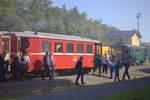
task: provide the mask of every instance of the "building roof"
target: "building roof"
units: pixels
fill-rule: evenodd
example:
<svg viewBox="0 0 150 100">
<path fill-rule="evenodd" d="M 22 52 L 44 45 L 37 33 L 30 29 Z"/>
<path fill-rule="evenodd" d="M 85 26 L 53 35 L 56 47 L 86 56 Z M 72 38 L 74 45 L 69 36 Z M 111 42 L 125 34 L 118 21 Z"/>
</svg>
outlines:
<svg viewBox="0 0 150 100">
<path fill-rule="evenodd" d="M 12 32 L 0 31 L 0 36 L 1 34 L 4 35 L 15 36 L 26 37 L 30 37 L 45 38 L 57 39 L 64 40 L 70 40 L 81 41 L 92 42 L 99 43 L 99 41 L 98 40 L 94 40 L 87 38 L 83 38 L 79 36 L 67 35 L 54 34 L 50 33 L 36 32 L 27 31 L 21 32 Z"/>
<path fill-rule="evenodd" d="M 134 31 L 113 31 L 109 32 L 104 35 L 105 38 L 110 37 L 130 37 L 134 35 L 135 34 L 137 34 L 139 38 L 143 38 L 142 37 L 139 32 L 132 30 Z"/>
</svg>

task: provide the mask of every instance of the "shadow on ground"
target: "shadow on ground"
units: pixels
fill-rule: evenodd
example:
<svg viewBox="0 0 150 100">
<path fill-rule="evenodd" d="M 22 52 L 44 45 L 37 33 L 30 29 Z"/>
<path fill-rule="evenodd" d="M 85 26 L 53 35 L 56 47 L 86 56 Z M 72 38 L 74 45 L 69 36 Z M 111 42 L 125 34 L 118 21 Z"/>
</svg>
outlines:
<svg viewBox="0 0 150 100">
<path fill-rule="evenodd" d="M 146 73 L 150 73 L 150 68 L 145 68 L 147 69 L 141 69 L 137 71 L 140 71 Z"/>
<path fill-rule="evenodd" d="M 0 97 L 4 97 L 8 96 L 19 95 L 29 93 L 35 92 L 43 90 L 49 90 L 59 87 L 63 87 L 71 85 L 73 85 L 73 83 L 69 80 L 64 79 L 60 79 L 46 80 L 37 79 L 35 80 L 28 80 L 20 81 L 6 82 L 0 83 Z"/>
<path fill-rule="evenodd" d="M 100 76 L 95 74 L 96 75 L 92 75 L 94 76 L 104 78 L 109 79 L 110 77 L 109 76 L 101 75 Z"/>
</svg>

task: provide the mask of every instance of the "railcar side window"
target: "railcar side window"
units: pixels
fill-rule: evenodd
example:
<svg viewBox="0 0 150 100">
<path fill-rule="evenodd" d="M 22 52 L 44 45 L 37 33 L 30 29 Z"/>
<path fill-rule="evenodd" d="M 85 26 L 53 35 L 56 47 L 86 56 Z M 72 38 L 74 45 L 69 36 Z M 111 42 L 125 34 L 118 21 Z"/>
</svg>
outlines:
<svg viewBox="0 0 150 100">
<path fill-rule="evenodd" d="M 77 44 L 77 53 L 83 53 L 83 44 Z"/>
<path fill-rule="evenodd" d="M 63 43 L 61 42 L 55 42 L 55 52 L 58 53 L 63 53 Z"/>
<path fill-rule="evenodd" d="M 88 53 L 92 53 L 92 45 L 91 44 L 87 44 L 86 47 L 86 52 Z"/>
<path fill-rule="evenodd" d="M 51 47 L 50 49 L 50 42 L 46 41 L 42 41 L 42 53 L 45 53 L 46 51 L 50 51 Z"/>
<path fill-rule="evenodd" d="M 73 53 L 74 51 L 74 44 L 72 43 L 67 43 L 66 46 L 66 52 L 69 53 Z"/>
</svg>

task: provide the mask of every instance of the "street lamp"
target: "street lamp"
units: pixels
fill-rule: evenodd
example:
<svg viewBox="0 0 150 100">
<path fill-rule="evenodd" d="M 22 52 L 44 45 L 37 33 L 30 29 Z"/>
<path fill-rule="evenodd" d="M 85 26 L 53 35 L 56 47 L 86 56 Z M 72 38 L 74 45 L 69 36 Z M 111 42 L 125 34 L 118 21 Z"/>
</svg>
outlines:
<svg viewBox="0 0 150 100">
<path fill-rule="evenodd" d="M 137 19 L 137 23 L 138 33 L 139 31 L 139 20 L 141 17 L 141 13 L 137 13 L 136 17 Z"/>
</svg>

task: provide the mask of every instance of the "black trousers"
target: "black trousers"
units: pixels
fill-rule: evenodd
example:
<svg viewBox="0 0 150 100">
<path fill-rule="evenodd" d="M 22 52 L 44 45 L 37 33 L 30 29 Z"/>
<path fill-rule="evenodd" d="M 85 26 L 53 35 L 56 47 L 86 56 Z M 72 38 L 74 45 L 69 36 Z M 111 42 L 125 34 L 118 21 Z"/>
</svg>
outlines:
<svg viewBox="0 0 150 100">
<path fill-rule="evenodd" d="M 79 70 L 78 73 L 78 75 L 77 75 L 75 83 L 78 83 L 78 81 L 81 75 L 81 83 L 84 83 L 84 78 L 83 80 L 84 74 L 82 70 Z"/>
<path fill-rule="evenodd" d="M 107 64 L 103 64 L 103 73 L 107 74 Z"/>
</svg>

